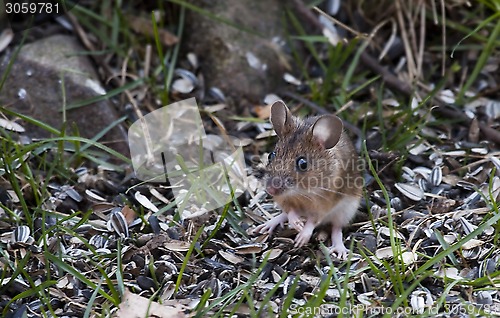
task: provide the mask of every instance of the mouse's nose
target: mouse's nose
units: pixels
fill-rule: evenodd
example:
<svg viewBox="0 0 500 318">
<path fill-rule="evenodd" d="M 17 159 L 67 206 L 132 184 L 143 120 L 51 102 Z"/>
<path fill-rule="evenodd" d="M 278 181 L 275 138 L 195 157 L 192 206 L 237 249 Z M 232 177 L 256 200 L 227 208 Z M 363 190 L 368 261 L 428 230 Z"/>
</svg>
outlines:
<svg viewBox="0 0 500 318">
<path fill-rule="evenodd" d="M 285 185 L 282 179 L 278 177 L 269 178 L 266 184 L 266 190 L 270 195 L 275 196 L 280 194 L 284 191 L 285 187 Z"/>
<path fill-rule="evenodd" d="M 276 195 L 280 192 L 279 189 L 275 188 L 271 186 L 267 186 L 266 189 L 266 190 L 271 196 L 275 196 Z"/>
</svg>

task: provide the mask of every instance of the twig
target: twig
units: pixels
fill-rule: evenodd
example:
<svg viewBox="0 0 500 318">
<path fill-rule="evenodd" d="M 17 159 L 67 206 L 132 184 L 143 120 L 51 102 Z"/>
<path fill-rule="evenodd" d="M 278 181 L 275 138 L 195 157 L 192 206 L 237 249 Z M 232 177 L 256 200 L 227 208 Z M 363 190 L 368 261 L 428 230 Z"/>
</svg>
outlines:
<svg viewBox="0 0 500 318">
<path fill-rule="evenodd" d="M 151 62 L 151 58 L 152 48 L 151 44 L 147 44 L 146 47 L 145 51 L 144 70 L 144 77 L 147 78 L 149 77 L 149 74 Z"/>
<path fill-rule="evenodd" d="M 397 19 L 399 23 L 401 33 L 401 37 L 403 42 L 407 60 L 408 72 L 411 79 L 415 79 L 417 74 L 416 73 L 416 69 L 415 62 L 413 56 L 409 38 L 407 33 L 402 11 L 401 0 L 395 0 L 396 9 L 396 13 Z"/>
<path fill-rule="evenodd" d="M 384 67 L 374 58 L 365 51 L 361 55 L 360 59 L 362 63 L 373 71 L 373 72 L 381 75 L 383 80 L 389 87 L 399 91 L 406 95 L 411 96 L 413 92 L 411 86 L 405 83 L 400 80 L 393 74 Z M 322 30 L 323 26 L 312 12 L 306 7 L 302 1 L 298 0 L 293 0 L 297 11 L 309 24 L 313 26 L 320 31 Z"/>
<path fill-rule="evenodd" d="M 392 17 L 389 21 L 391 22 L 391 34 L 384 47 L 379 55 L 378 60 L 381 61 L 386 55 L 389 51 L 392 46 L 393 45 L 396 38 L 397 28 L 397 24 Z"/>
<path fill-rule="evenodd" d="M 423 67 L 423 63 L 425 43 L 426 27 L 426 11 L 425 4 L 421 1 L 419 2 L 420 8 L 420 18 L 421 16 L 420 25 L 420 35 L 419 33 L 420 38 L 418 50 L 417 61 L 417 71 L 421 80 L 424 76 L 421 76 Z"/>
<path fill-rule="evenodd" d="M 329 114 L 329 112 L 322 107 L 311 101 L 299 95 L 289 91 L 283 91 L 278 93 L 281 95 L 291 98 L 305 105 L 314 110 L 319 114 Z M 362 136 L 362 133 L 360 129 L 354 125 L 346 121 L 342 120 L 345 127 L 350 131 L 360 137 Z"/>
<path fill-rule="evenodd" d="M 339 25 L 346 30 L 350 32 L 354 35 L 358 37 L 368 38 L 366 34 L 362 34 L 359 32 L 355 30 L 331 16 L 327 14 L 323 11 L 317 7 L 315 6 L 313 9 L 333 22 Z"/>
<path fill-rule="evenodd" d="M 66 15 L 75 29 L 78 36 L 83 45 L 90 51 L 96 51 L 95 47 L 88 37 L 76 18 L 72 13 L 68 12 L 67 11 Z M 114 73 L 109 66 L 102 57 L 94 54 L 89 55 L 94 61 L 97 64 L 102 68 L 108 77 L 110 77 L 116 87 L 120 87 L 120 80 L 114 76 Z"/>
<path fill-rule="evenodd" d="M 445 117 L 457 119 L 464 124 L 469 127 L 472 120 L 468 117 L 460 110 L 456 108 L 449 106 L 444 106 L 442 105 L 435 108 L 434 107 L 434 111 L 444 116 Z M 481 122 L 478 122 L 480 130 L 484 135 L 486 139 L 499 145 L 500 145 L 500 132 L 496 130 Z"/>
<path fill-rule="evenodd" d="M 445 69 L 446 61 L 445 63 L 446 53 L 446 19 L 445 14 L 446 16 L 445 5 L 444 0 L 441 0 L 440 3 L 441 4 L 442 18 L 441 25 L 442 23 L 442 73 L 443 77 L 445 73 Z"/>
</svg>

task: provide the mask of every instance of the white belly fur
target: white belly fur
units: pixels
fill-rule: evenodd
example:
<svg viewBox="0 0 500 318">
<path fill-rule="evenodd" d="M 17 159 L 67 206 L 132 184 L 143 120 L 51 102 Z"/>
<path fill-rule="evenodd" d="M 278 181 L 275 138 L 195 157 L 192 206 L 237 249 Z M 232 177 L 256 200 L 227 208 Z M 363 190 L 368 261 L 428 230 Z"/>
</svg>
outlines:
<svg viewBox="0 0 500 318">
<path fill-rule="evenodd" d="M 320 223 L 327 224 L 331 224 L 339 227 L 343 227 L 349 224 L 349 223 L 355 215 L 358 209 L 360 201 L 360 197 L 348 196 L 344 196 L 333 208 L 323 219 Z"/>
</svg>

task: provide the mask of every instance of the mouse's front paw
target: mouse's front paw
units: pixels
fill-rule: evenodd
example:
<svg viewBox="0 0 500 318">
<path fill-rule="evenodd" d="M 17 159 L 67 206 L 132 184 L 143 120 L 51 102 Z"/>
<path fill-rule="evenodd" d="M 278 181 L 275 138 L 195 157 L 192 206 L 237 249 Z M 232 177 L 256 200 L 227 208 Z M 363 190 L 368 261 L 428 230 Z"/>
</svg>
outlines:
<svg viewBox="0 0 500 318">
<path fill-rule="evenodd" d="M 299 215 L 295 212 L 294 211 L 290 211 L 288 214 L 288 222 L 290 227 L 300 232 L 304 229 L 304 223 L 301 219 Z"/>
<path fill-rule="evenodd" d="M 315 223 L 313 221 L 309 220 L 308 220 L 302 229 L 297 235 L 295 241 L 295 247 L 301 247 L 307 244 L 309 241 L 313 233 L 315 227 Z"/>
<path fill-rule="evenodd" d="M 264 223 L 256 227 L 253 231 L 254 234 L 272 234 L 272 233 L 277 226 L 280 225 L 284 228 L 284 223 L 287 219 L 287 215 L 284 213 L 279 214 L 281 215 L 276 216 Z"/>
</svg>

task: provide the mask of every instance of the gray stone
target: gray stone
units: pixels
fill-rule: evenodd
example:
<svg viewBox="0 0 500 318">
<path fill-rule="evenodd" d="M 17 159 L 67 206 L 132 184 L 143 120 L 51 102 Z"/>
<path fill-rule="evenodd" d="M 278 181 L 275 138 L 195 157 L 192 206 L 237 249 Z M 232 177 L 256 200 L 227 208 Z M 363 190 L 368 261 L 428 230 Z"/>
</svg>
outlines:
<svg viewBox="0 0 500 318">
<path fill-rule="evenodd" d="M 188 10 L 185 37 L 183 43 L 188 51 L 194 52 L 198 57 L 201 65 L 201 69 L 208 87 L 215 86 L 219 88 L 239 104 L 243 98 L 253 102 L 261 102 L 266 94 L 271 93 L 285 82 L 282 79 L 287 59 L 280 46 L 273 40 L 279 38 L 284 41 L 283 19 L 287 2 L 277 0 L 255 1 L 241 1 L 219 0 L 210 1 L 200 0 L 193 0 L 192 4 L 214 15 L 231 22 L 248 31 L 243 31 L 237 28 L 202 14 Z"/>
<path fill-rule="evenodd" d="M 59 129 L 63 126 L 63 106 L 97 97 L 105 93 L 92 64 L 89 58 L 82 54 L 85 50 L 74 37 L 63 35 L 55 35 L 23 46 L 9 73 L 6 83 L 0 92 L 0 104 L 18 112 L 36 119 Z M 66 130 L 70 136 L 76 126 L 81 137 L 92 138 L 119 118 L 108 99 L 84 106 L 66 111 Z M 128 147 L 126 143 L 126 133 L 122 127 L 116 127 L 111 130 L 99 141 L 124 154 L 128 155 Z M 47 131 L 35 126 L 24 123 L 27 135 L 33 138 L 42 138 L 53 137 Z M 11 56 L 1 58 L 0 74 L 4 73 Z"/>
</svg>

